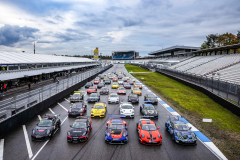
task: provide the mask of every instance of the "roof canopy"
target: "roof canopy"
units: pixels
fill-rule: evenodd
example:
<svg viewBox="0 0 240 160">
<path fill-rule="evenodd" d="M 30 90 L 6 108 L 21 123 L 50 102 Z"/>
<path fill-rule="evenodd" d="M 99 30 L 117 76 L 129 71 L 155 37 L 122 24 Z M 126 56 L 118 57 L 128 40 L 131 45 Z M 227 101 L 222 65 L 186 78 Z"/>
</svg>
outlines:
<svg viewBox="0 0 240 160">
<path fill-rule="evenodd" d="M 171 47 L 170 47 L 160 50 L 149 53 L 147 54 L 152 55 L 156 55 L 161 54 L 174 52 L 182 50 L 187 50 L 185 49 L 192 50 L 197 50 L 201 49 L 198 47 L 184 46 L 173 46 Z"/>
<path fill-rule="evenodd" d="M 203 53 L 215 51 L 219 51 L 232 49 L 236 49 L 240 48 L 240 44 L 232 44 L 234 45 L 230 45 L 218 47 L 205 49 L 196 51 L 192 52 L 194 53 Z"/>
</svg>

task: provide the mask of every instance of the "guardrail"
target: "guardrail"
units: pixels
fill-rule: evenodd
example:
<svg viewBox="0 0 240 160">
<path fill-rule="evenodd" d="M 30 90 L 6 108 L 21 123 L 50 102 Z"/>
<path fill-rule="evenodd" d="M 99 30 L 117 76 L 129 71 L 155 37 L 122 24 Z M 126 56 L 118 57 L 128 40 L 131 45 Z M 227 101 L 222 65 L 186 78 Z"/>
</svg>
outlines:
<svg viewBox="0 0 240 160">
<path fill-rule="evenodd" d="M 9 98 L 5 100 L 0 102 L 0 121 L 1 121 L 14 115 L 22 111 L 39 103 L 47 99 L 52 96 L 53 96 L 62 91 L 76 84 L 85 80 L 93 75 L 102 71 L 112 66 L 109 66 L 111 65 L 103 67 L 102 67 L 92 70 L 76 75 L 69 77 L 71 78 L 60 80 L 58 84 L 58 82 L 44 86 L 44 87 L 36 89 L 26 93 L 19 95 L 15 97 Z"/>
</svg>

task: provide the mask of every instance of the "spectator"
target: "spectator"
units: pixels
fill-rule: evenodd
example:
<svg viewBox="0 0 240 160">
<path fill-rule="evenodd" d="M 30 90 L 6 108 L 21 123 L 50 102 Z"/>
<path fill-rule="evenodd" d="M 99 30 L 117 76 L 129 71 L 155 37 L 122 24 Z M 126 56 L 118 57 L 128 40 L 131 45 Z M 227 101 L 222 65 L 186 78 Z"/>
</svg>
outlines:
<svg viewBox="0 0 240 160">
<path fill-rule="evenodd" d="M 4 93 L 4 89 L 2 85 L 2 83 L 0 89 L 1 92 L 1 96 L 5 96 L 4 95 L 3 91 Z"/>
<path fill-rule="evenodd" d="M 30 91 L 31 84 L 29 80 L 28 82 L 28 87 Z"/>
</svg>

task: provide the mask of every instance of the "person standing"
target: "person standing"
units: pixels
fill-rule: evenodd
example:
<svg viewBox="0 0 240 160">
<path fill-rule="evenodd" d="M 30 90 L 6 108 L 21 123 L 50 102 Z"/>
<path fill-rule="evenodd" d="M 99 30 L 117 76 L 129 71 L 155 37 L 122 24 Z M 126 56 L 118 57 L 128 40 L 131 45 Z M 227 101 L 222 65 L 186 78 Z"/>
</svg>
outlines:
<svg viewBox="0 0 240 160">
<path fill-rule="evenodd" d="M 4 95 L 3 91 L 4 93 L 4 89 L 2 85 L 2 83 L 0 88 L 1 96 L 5 96 Z"/>
</svg>

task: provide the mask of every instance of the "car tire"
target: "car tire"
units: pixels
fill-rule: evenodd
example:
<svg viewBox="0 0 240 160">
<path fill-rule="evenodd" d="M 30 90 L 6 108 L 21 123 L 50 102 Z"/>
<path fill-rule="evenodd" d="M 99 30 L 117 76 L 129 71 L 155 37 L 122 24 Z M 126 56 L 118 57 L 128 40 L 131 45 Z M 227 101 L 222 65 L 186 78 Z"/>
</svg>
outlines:
<svg viewBox="0 0 240 160">
<path fill-rule="evenodd" d="M 171 136 L 171 137 L 173 141 L 175 141 L 175 137 L 173 133 Z"/>
</svg>

